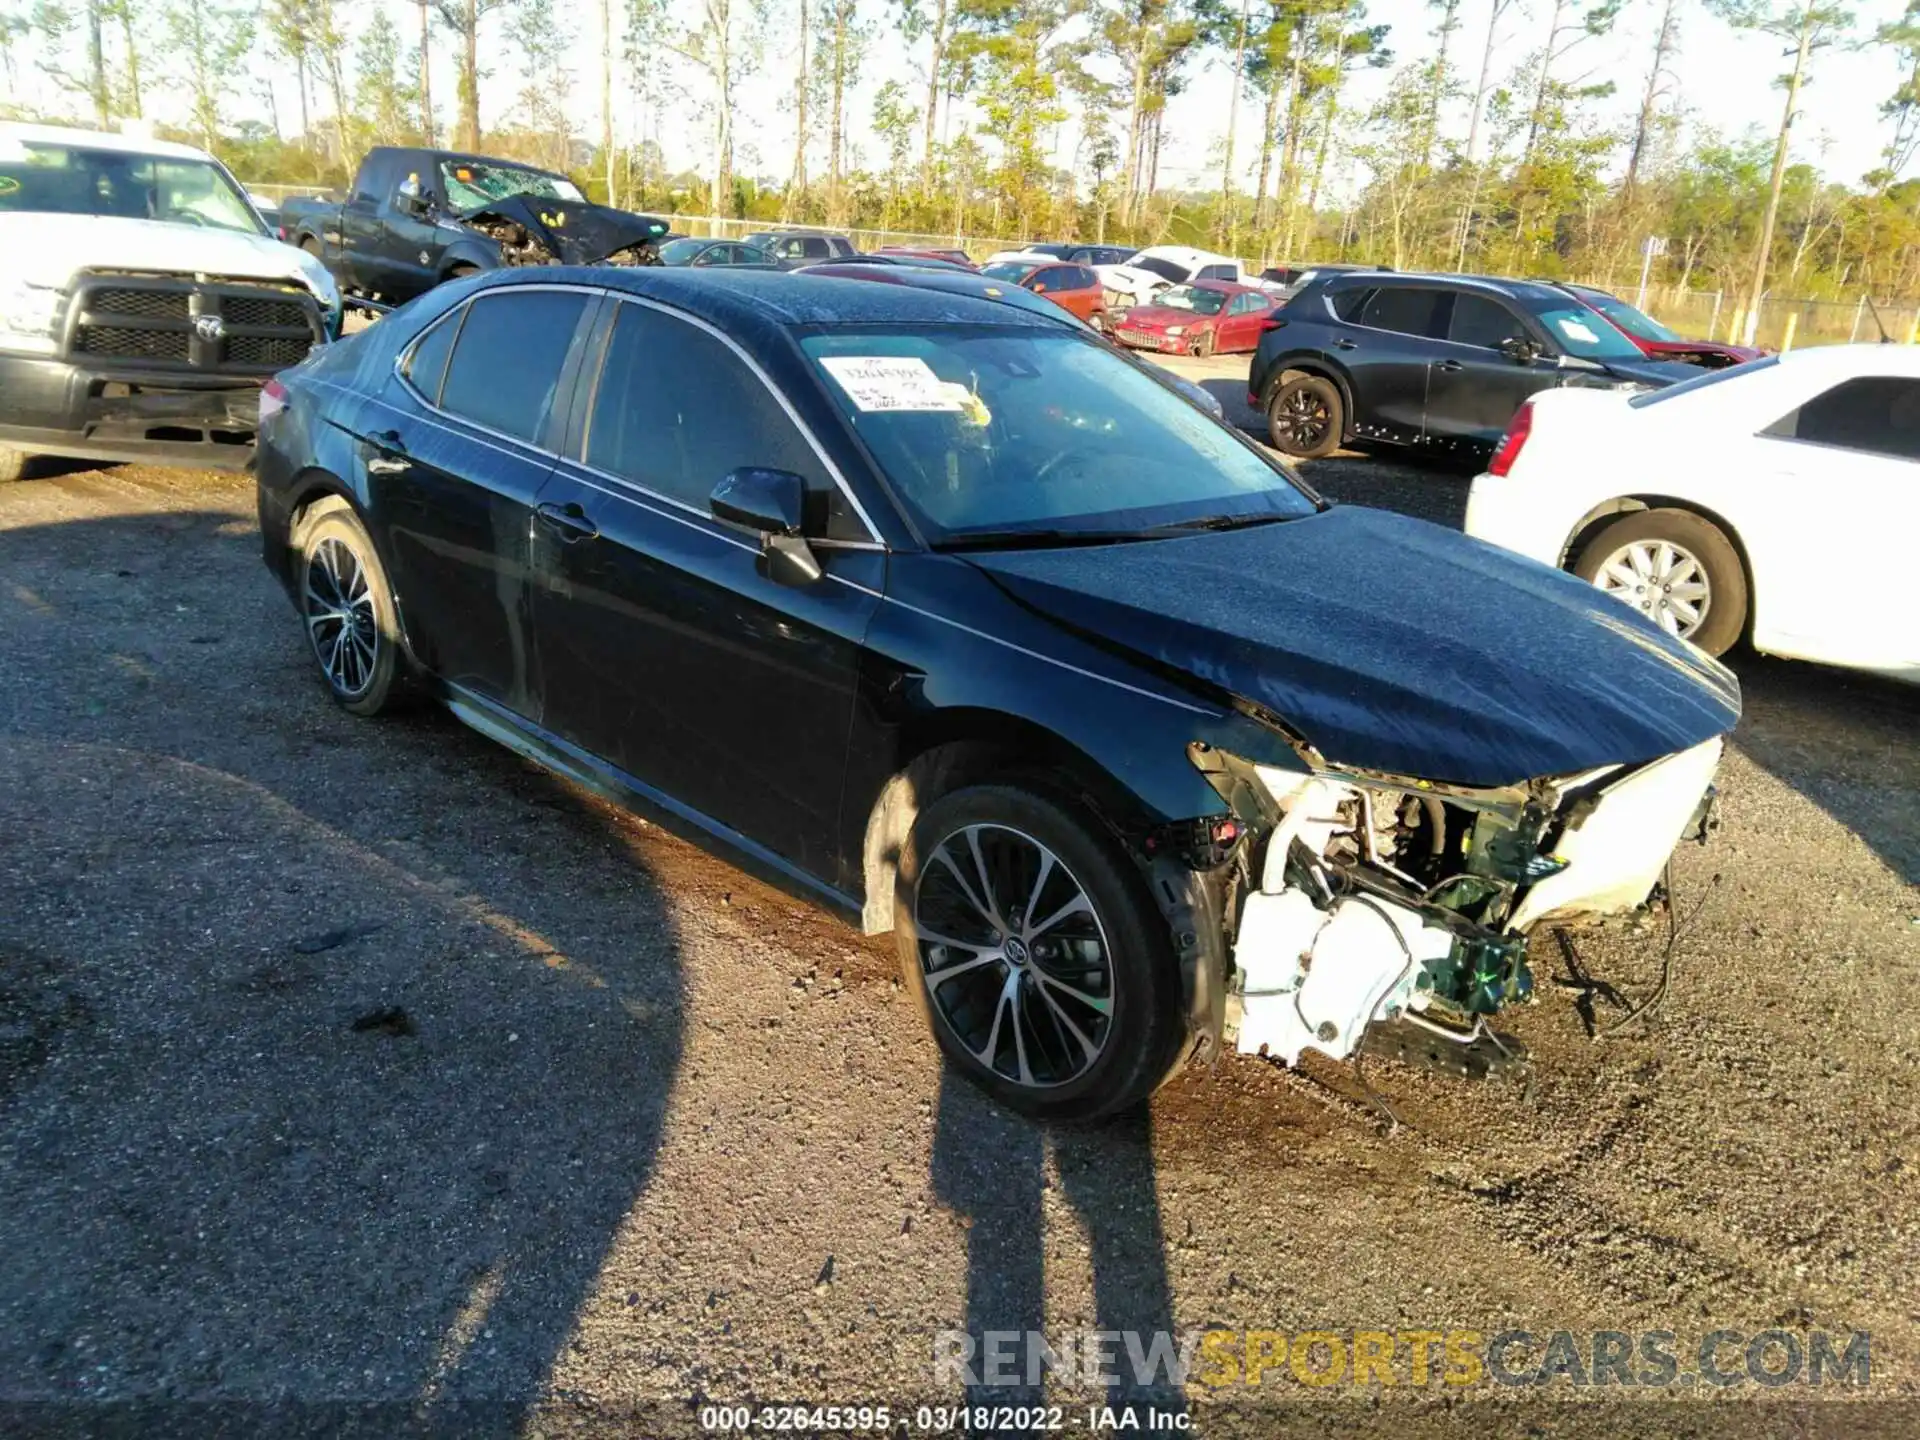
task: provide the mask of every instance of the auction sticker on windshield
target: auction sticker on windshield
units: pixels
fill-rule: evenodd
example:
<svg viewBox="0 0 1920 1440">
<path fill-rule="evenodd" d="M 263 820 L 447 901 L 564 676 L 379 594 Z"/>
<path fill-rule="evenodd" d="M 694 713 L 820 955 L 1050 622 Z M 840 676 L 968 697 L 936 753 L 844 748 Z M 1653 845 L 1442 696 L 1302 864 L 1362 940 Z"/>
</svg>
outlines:
<svg viewBox="0 0 1920 1440">
<path fill-rule="evenodd" d="M 1599 336 L 1586 324 L 1579 319 L 1568 317 L 1557 317 L 1557 325 L 1570 340 L 1594 344 L 1599 343 Z"/>
<path fill-rule="evenodd" d="M 959 412 L 967 408 L 963 396 L 941 381 L 925 361 L 915 357 L 824 356 L 819 361 L 862 412 Z"/>
</svg>

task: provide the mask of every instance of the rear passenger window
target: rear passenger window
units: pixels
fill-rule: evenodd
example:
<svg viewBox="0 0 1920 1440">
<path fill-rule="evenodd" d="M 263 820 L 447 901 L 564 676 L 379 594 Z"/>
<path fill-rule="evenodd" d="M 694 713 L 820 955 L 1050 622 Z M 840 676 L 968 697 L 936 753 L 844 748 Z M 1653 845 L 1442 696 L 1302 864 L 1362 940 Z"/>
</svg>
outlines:
<svg viewBox="0 0 1920 1440">
<path fill-rule="evenodd" d="M 1357 324 L 1367 301 L 1374 292 L 1367 286 L 1337 290 L 1330 296 L 1329 302 L 1335 314 L 1342 320 Z"/>
<path fill-rule="evenodd" d="M 825 238 L 819 237 L 807 237 L 803 242 L 803 253 L 806 258 L 825 258 L 831 255 L 832 249 Z"/>
<path fill-rule="evenodd" d="M 450 360 L 439 403 L 442 409 L 531 443 L 536 441 L 552 406 L 560 373 L 588 297 L 578 291 L 524 290 L 481 297 L 470 303 Z"/>
<path fill-rule="evenodd" d="M 1383 287 L 1375 291 L 1363 310 L 1358 323 L 1373 328 L 1429 338 L 1441 338 L 1444 334 L 1442 317 L 1444 302 L 1450 298 L 1448 292 L 1418 287 Z"/>
<path fill-rule="evenodd" d="M 430 403 L 438 404 L 448 359 L 465 313 L 464 306 L 444 317 L 429 328 L 416 342 L 406 364 L 405 373 L 410 383 Z"/>
<path fill-rule="evenodd" d="M 1481 295 L 1461 293 L 1455 296 L 1448 338 L 1456 343 L 1494 349 L 1504 340 L 1512 338 L 1527 338 L 1525 327 L 1515 315 L 1497 302 Z"/>
<path fill-rule="evenodd" d="M 749 465 L 799 473 L 807 483 L 810 529 L 831 539 L 870 539 L 802 433 L 764 384 L 722 341 L 699 327 L 646 306 L 621 304 L 595 393 L 587 436 L 586 463 L 707 514 L 712 490 L 732 470 Z"/>
<path fill-rule="evenodd" d="M 1860 377 L 1843 382 L 1767 426 L 1763 434 L 1910 460 L 1920 460 L 1920 380 L 1891 377 Z"/>
<path fill-rule="evenodd" d="M 1213 264 L 1202 267 L 1195 278 L 1202 280 L 1236 281 L 1238 277 L 1235 266 L 1228 264 Z"/>
</svg>

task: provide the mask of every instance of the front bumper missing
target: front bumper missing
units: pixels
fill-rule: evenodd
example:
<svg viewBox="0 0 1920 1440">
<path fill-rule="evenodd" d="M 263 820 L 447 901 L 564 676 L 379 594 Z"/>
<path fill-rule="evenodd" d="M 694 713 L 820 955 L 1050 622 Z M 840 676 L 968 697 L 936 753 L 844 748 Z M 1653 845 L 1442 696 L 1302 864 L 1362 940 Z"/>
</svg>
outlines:
<svg viewBox="0 0 1920 1440">
<path fill-rule="evenodd" d="M 1541 923 L 1573 921 L 1631 910 L 1646 902 L 1677 842 L 1702 832 L 1723 741 L 1717 738 L 1646 765 L 1614 768 L 1498 792 L 1472 792 L 1340 771 L 1293 773 L 1210 754 L 1202 765 L 1232 807 L 1258 826 L 1244 854 L 1242 897 L 1229 918 L 1231 964 L 1222 1039 L 1242 1053 L 1262 1053 L 1295 1065 L 1307 1049 L 1344 1060 L 1366 1044 L 1378 1026 L 1425 1038 L 1424 1050 L 1456 1051 L 1469 1074 L 1474 1047 L 1487 1045 L 1486 1017 L 1532 993 L 1525 955 L 1528 934 Z M 1407 812 L 1437 817 L 1416 833 L 1428 870 L 1412 875 L 1382 846 L 1403 803 Z"/>
</svg>

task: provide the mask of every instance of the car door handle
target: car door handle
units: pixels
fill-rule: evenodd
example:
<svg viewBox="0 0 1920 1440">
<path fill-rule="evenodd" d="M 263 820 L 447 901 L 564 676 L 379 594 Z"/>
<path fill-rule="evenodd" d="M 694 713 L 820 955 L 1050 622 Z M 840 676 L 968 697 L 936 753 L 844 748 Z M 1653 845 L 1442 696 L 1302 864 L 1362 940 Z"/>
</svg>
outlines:
<svg viewBox="0 0 1920 1440">
<path fill-rule="evenodd" d="M 376 453 L 365 461 L 365 468 L 369 474 L 398 474 L 410 470 L 411 462 L 406 456 L 404 442 L 398 431 L 390 430 L 373 432 L 367 436 L 366 445 Z"/>
<path fill-rule="evenodd" d="M 599 532 L 596 524 L 576 501 L 559 504 L 548 502 L 536 506 L 536 515 L 566 544 L 596 537 Z"/>
<path fill-rule="evenodd" d="M 1448 359 L 1437 363 L 1437 368 L 1444 371 L 1456 372 L 1464 369 L 1462 361 L 1454 359 Z"/>
<path fill-rule="evenodd" d="M 1342 336 L 1338 338 L 1333 342 L 1335 347 L 1342 350 L 1351 350 L 1358 347 L 1358 342 L 1350 338 Z"/>
</svg>

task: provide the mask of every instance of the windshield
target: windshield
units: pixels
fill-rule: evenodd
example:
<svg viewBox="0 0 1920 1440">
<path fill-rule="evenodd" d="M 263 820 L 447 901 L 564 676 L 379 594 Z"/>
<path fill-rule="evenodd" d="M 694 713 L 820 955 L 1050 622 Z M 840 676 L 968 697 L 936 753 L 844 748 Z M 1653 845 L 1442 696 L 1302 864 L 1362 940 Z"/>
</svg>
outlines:
<svg viewBox="0 0 1920 1440">
<path fill-rule="evenodd" d="M 1569 354 L 1598 361 L 1638 359 L 1643 357 L 1637 347 L 1607 320 L 1581 305 L 1538 311 L 1536 318 Z"/>
<path fill-rule="evenodd" d="M 985 276 L 1018 284 L 1027 276 L 1033 273 L 1037 267 L 1030 263 L 1008 261 L 990 264 L 982 268 L 980 273 Z"/>
<path fill-rule="evenodd" d="M 1189 279 L 1192 272 L 1191 268 L 1179 265 L 1160 257 L 1137 255 L 1126 263 L 1132 267 L 1146 270 L 1165 279 L 1178 283 L 1183 283 Z"/>
<path fill-rule="evenodd" d="M 1664 342 L 1676 342 L 1681 339 L 1677 334 L 1633 306 L 1612 296 L 1598 293 L 1588 293 L 1581 296 L 1598 309 L 1621 330 L 1630 336 L 1645 340 Z"/>
<path fill-rule="evenodd" d="M 659 258 L 667 265 L 680 265 L 689 263 L 692 259 L 714 242 L 709 239 L 693 237 L 684 237 L 668 242 L 658 247 Z"/>
<path fill-rule="evenodd" d="M 1223 426 L 1101 344 L 1059 329 L 935 325 L 908 331 L 831 329 L 806 336 L 803 347 L 846 417 L 919 525 L 940 543 L 1045 537 L 1123 538 L 1161 527 L 1201 521 L 1285 519 L 1312 513 L 1315 505 L 1281 470 Z"/>
<path fill-rule="evenodd" d="M 457 212 L 476 208 L 516 195 L 581 203 L 585 198 L 576 186 L 566 179 L 515 166 L 485 162 L 442 160 L 439 169 L 447 207 Z"/>
<path fill-rule="evenodd" d="M 258 235 L 266 233 L 258 217 L 232 179 L 215 162 L 0 139 L 0 212 L 36 212 L 154 220 Z"/>
<path fill-rule="evenodd" d="M 1177 286 L 1160 294 L 1153 302 L 1157 305 L 1186 310 L 1203 315 L 1217 315 L 1224 308 L 1227 297 L 1223 292 L 1189 286 Z"/>
</svg>

